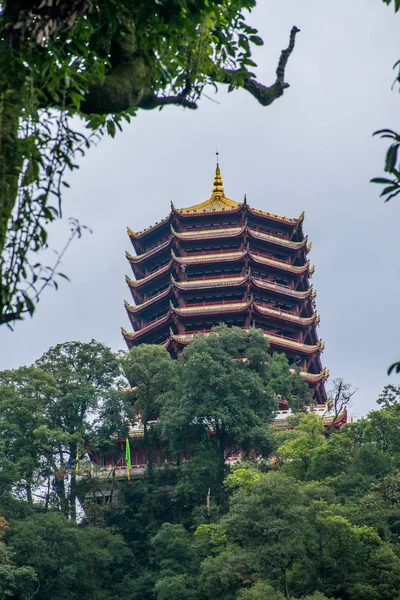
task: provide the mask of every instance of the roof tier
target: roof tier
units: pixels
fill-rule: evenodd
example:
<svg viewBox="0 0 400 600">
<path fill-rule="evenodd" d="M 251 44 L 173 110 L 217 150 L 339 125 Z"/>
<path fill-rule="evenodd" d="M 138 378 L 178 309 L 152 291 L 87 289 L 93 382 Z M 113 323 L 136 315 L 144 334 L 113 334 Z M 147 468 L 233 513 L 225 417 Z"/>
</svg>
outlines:
<svg viewBox="0 0 400 600">
<path fill-rule="evenodd" d="M 250 308 L 252 308 L 260 314 L 274 320 L 284 321 L 295 324 L 302 327 L 308 327 L 313 324 L 318 325 L 320 318 L 316 313 L 309 317 L 301 317 L 293 314 L 287 311 L 273 309 L 256 302 L 252 298 L 248 301 L 238 302 L 208 303 L 201 305 L 191 305 L 180 307 L 175 307 L 170 303 L 170 310 L 179 316 L 186 317 L 197 315 L 215 314 L 222 315 L 229 312 L 243 312 Z"/>
<path fill-rule="evenodd" d="M 249 289 L 259 288 L 286 299 L 292 299 L 302 302 L 309 298 L 313 299 L 315 295 L 312 285 L 306 291 L 299 291 L 293 290 L 285 286 L 260 280 L 248 273 L 245 277 L 227 277 L 211 279 L 198 279 L 187 281 L 176 281 L 171 274 L 171 283 L 166 289 L 155 295 L 143 302 L 133 305 L 125 301 L 125 307 L 129 313 L 134 314 L 139 313 L 165 299 L 171 298 L 173 289 L 180 291 L 185 292 L 215 289 L 224 290 L 231 288 L 243 289 L 249 281 L 251 288 Z M 127 278 L 129 284 L 136 281 Z"/>
</svg>

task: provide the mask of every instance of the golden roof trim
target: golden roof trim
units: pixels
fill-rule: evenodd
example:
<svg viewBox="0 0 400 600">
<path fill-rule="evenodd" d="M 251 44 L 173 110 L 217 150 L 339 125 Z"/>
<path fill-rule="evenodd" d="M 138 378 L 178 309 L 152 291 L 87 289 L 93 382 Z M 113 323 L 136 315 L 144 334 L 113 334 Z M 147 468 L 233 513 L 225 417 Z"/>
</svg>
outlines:
<svg viewBox="0 0 400 600">
<path fill-rule="evenodd" d="M 155 271 L 151 273 L 145 277 L 138 279 L 133 279 L 126 275 L 125 278 L 129 286 L 134 287 L 139 287 L 147 282 L 163 273 L 164 271 L 168 271 L 172 264 L 172 260 L 165 265 L 164 265 Z"/>
<path fill-rule="evenodd" d="M 150 257 L 151 255 L 156 254 L 161 250 L 165 249 L 171 242 L 174 236 L 169 236 L 167 240 L 165 240 L 161 243 L 148 251 L 142 254 L 138 255 L 134 255 L 127 251 L 125 253 L 129 261 L 136 263 L 140 262 L 145 259 Z"/>
<path fill-rule="evenodd" d="M 167 322 L 171 314 L 169 309 L 168 312 L 138 330 L 133 332 L 128 332 L 125 328 L 121 328 L 122 333 L 125 339 L 133 340 L 155 327 L 164 322 Z"/>
<path fill-rule="evenodd" d="M 171 276 L 172 281 L 174 286 L 184 289 L 192 289 L 198 287 L 202 288 L 203 287 L 208 288 L 206 287 L 218 286 L 219 283 L 223 287 L 231 285 L 240 285 L 248 280 L 249 274 L 244 276 L 232 277 L 216 278 L 204 279 L 196 279 L 185 281 L 177 281 Z"/>
<path fill-rule="evenodd" d="M 128 227 L 127 228 L 128 233 L 129 237 L 134 238 L 138 238 L 142 237 L 147 233 L 155 229 L 168 222 L 171 216 L 171 212 L 170 214 L 159 222 L 157 222 L 154 224 L 137 232 L 134 231 Z"/>
<path fill-rule="evenodd" d="M 282 293 L 300 299 L 305 299 L 312 296 L 313 291 L 312 286 L 303 292 L 291 289 L 286 287 L 279 284 L 267 282 L 261 279 L 259 279 L 251 275 L 251 279 L 254 284 L 259 287 L 273 291 L 277 291 L 278 293 Z"/>
<path fill-rule="evenodd" d="M 250 250 L 248 250 L 249 256 L 254 260 L 262 264 L 266 264 L 271 266 L 275 266 L 283 270 L 288 271 L 293 273 L 302 274 L 309 269 L 309 260 L 303 265 L 299 266 L 291 265 L 287 263 L 266 257 L 256 254 Z"/>
<path fill-rule="evenodd" d="M 234 237 L 239 235 L 245 231 L 246 226 L 242 226 L 229 228 L 212 228 L 204 230 L 179 232 L 174 229 L 171 224 L 171 229 L 172 235 L 178 239 L 185 240 L 200 239 L 217 238 L 224 237 Z"/>
<path fill-rule="evenodd" d="M 304 371 L 300 371 L 300 376 L 307 381 L 312 382 L 326 381 L 326 380 L 329 376 L 329 369 L 325 368 L 323 368 L 321 372 L 317 373 L 311 373 Z M 295 373 L 295 369 L 291 368 L 290 369 L 291 373 Z"/>
<path fill-rule="evenodd" d="M 311 285 L 306 291 L 297 291 L 275 283 L 271 283 L 257 278 L 250 274 L 244 276 L 202 279 L 194 279 L 186 281 L 176 281 L 171 274 L 171 283 L 179 289 L 187 289 L 187 290 L 199 288 L 200 289 L 212 287 L 225 287 L 245 284 L 250 279 L 258 287 L 299 299 L 306 299 L 309 297 L 315 297 L 316 293 Z"/>
<path fill-rule="evenodd" d="M 223 261 L 234 260 L 238 260 L 242 258 L 247 254 L 247 250 L 239 252 L 215 253 L 211 253 L 203 255 L 177 256 L 171 248 L 171 256 L 177 263 L 182 264 L 194 264 L 204 262 L 214 262 L 219 260 Z"/>
<path fill-rule="evenodd" d="M 171 302 L 170 308 L 173 312 L 177 314 L 182 316 L 200 314 L 209 314 L 215 312 L 240 312 L 246 310 L 249 306 L 251 302 L 233 302 L 231 303 L 219 303 L 211 305 L 210 304 L 202 306 L 194 306 L 174 307 Z"/>
<path fill-rule="evenodd" d="M 130 312 L 137 312 L 152 304 L 156 302 L 163 297 L 168 295 L 172 288 L 172 283 L 167 288 L 154 296 L 153 296 L 146 301 L 140 304 L 134 305 L 129 304 L 125 299 L 124 304 L 126 309 Z"/>
<path fill-rule="evenodd" d="M 246 203 L 248 210 L 256 216 L 262 216 L 280 222 L 290 225 L 296 225 L 299 223 L 299 219 L 282 216 L 267 212 L 260 209 L 256 209 L 251 207 Z"/>
<path fill-rule="evenodd" d="M 300 317 L 291 313 L 275 309 L 270 308 L 256 302 L 254 302 L 254 308 L 262 314 L 269 314 L 270 316 L 285 320 L 305 326 L 312 325 L 318 319 L 318 315 L 315 313 L 310 317 Z"/>
<path fill-rule="evenodd" d="M 290 240 L 286 240 L 273 235 L 264 233 L 265 232 L 260 232 L 255 229 L 251 227 L 247 227 L 248 232 L 254 237 L 260 239 L 264 240 L 277 245 L 292 249 L 299 249 L 305 246 L 307 242 L 307 238 L 302 238 L 304 239 L 298 242 L 294 242 Z"/>
</svg>

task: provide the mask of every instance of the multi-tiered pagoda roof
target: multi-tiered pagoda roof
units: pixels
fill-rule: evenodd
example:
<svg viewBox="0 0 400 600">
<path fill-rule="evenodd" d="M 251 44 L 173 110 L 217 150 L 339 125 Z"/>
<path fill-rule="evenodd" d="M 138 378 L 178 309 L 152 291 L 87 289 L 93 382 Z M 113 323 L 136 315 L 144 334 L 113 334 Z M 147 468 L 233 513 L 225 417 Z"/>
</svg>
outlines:
<svg viewBox="0 0 400 600">
<path fill-rule="evenodd" d="M 135 303 L 124 302 L 133 331 L 121 330 L 129 349 L 141 343 L 158 343 L 166 347 L 171 353 L 176 354 L 199 332 L 206 333 L 214 326 L 222 322 L 247 329 L 254 326 L 261 329 L 269 341 L 271 350 L 285 353 L 291 365 L 299 367 L 302 376 L 314 390 L 314 398 L 319 404 L 326 401 L 324 382 L 328 375 L 328 370 L 322 368 L 320 357 L 325 345 L 316 332 L 320 319 L 315 309 L 315 291 L 309 281 L 314 271 L 307 257 L 311 246 L 303 232 L 304 213 L 297 218 L 287 218 L 252 208 L 245 199 L 241 204 L 225 196 L 220 170 L 217 165 L 212 194 L 205 202 L 179 210 L 171 203 L 171 213 L 160 222 L 139 232 L 127 231 L 136 254 L 126 253 L 134 276 L 125 278 Z"/>
</svg>

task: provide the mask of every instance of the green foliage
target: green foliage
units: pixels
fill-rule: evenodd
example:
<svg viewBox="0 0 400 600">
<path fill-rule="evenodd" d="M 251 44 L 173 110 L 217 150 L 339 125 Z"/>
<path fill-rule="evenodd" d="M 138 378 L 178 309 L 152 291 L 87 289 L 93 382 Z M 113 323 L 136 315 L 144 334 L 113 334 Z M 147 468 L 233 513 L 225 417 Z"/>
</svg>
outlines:
<svg viewBox="0 0 400 600">
<path fill-rule="evenodd" d="M 271 358 L 263 337 L 255 330 L 249 335 L 240 330 L 219 328 L 209 336 L 198 336 L 179 361 L 173 361 L 163 349 L 145 345 L 118 360 L 109 349 L 94 341 L 88 344 L 66 343 L 49 350 L 34 366 L 0 373 L 0 507 L 8 522 L 0 517 L 0 598 L 78 600 L 123 597 L 134 600 L 283 600 L 400 600 L 400 494 L 398 436 L 400 417 L 397 386 L 387 386 L 378 400 L 382 408 L 328 436 L 320 418 L 312 413 L 298 413 L 296 429 L 284 432 L 269 426 L 279 389 L 291 393 L 292 374 L 283 360 Z M 86 505 L 80 523 L 74 521 L 75 469 L 66 464 L 77 448 L 112 448 L 111 436 L 126 436 L 127 417 L 126 397 L 149 424 L 149 450 L 154 452 L 156 442 L 176 462 L 159 467 L 154 457 L 151 469 L 130 481 L 106 482 L 108 492 L 113 486 L 116 503 Z M 260 454 L 248 452 L 251 459 L 225 469 L 225 456 L 252 445 L 257 431 L 263 430 L 277 461 L 259 460 Z M 134 389 L 130 395 L 116 393 L 121 364 Z M 161 410 L 160 423 L 152 425 L 152 416 Z M 85 492 L 93 495 L 96 489 L 90 480 Z"/>
<path fill-rule="evenodd" d="M 259 582 L 254 585 L 248 589 L 240 590 L 236 596 L 237 600 L 284 600 L 285 596 L 280 592 L 273 589 L 270 585 L 260 582 Z"/>
<path fill-rule="evenodd" d="M 112 600 L 117 595 L 124 595 L 130 586 L 129 573 L 133 567 L 132 554 L 121 536 L 110 531 L 94 527 L 81 529 L 61 514 L 50 513 L 46 514 L 37 514 L 14 524 L 8 536 L 9 547 L 13 549 L 17 565 L 27 565 L 36 571 L 40 586 L 39 597 L 43 600 L 52 600 L 56 598 L 63 600 L 71 600 L 96 597 L 106 600 Z"/>
<path fill-rule="evenodd" d="M 398 0 L 394 0 L 393 5 L 394 3 L 394 9 L 396 13 L 400 8 L 400 1 Z M 388 5 L 392 4 L 392 0 L 382 0 L 384 4 Z"/>
<path fill-rule="evenodd" d="M 78 160 L 105 132 L 113 138 L 140 108 L 148 110 L 173 104 L 195 110 L 206 84 L 227 83 L 230 89 L 245 87 L 265 106 L 281 96 L 288 85 L 284 81 L 285 66 L 294 46 L 297 29 L 291 34 L 290 46 L 281 56 L 277 81 L 269 88 L 253 80 L 252 48 L 264 44 L 255 29 L 247 24 L 245 15 L 255 6 L 255 0 L 169 0 L 162 2 L 155 0 L 104 0 L 98 5 L 82 0 L 43 3 L 39 0 L 4 1 L 0 8 L 0 196 L 0 323 L 11 323 L 26 313 L 32 314 L 39 299 L 43 282 L 57 285 L 54 268 L 42 266 L 35 256 L 48 246 L 48 224 L 62 216 L 62 190 L 68 186 L 67 174 L 78 167 Z M 71 117 L 81 117 L 86 124 L 87 134 L 83 134 Z M 75 230 L 79 236 L 83 228 L 78 224 Z"/>
<path fill-rule="evenodd" d="M 31 508 L 38 500 L 45 510 L 54 505 L 75 519 L 77 490 L 76 479 L 77 459 L 86 453 L 85 446 L 90 440 L 92 447 L 110 444 L 110 434 L 126 433 L 126 427 L 121 399 L 115 388 L 120 375 L 118 361 L 109 348 L 93 340 L 89 343 L 68 342 L 50 349 L 33 366 L 0 373 L 0 428 L 2 441 L 0 445 L 0 479 L 4 496 L 2 505 L 7 508 L 14 494 L 25 499 Z"/>
<path fill-rule="evenodd" d="M 260 332 L 255 330 L 248 333 L 239 328 L 229 328 L 220 326 L 207 336 L 199 334 L 183 352 L 178 387 L 167 394 L 160 412 L 160 420 L 163 434 L 170 442 L 173 448 L 181 447 L 185 440 L 189 451 L 195 459 L 197 453 L 209 453 L 209 460 L 214 463 L 213 470 L 216 475 L 216 481 L 211 479 L 203 490 L 203 498 L 207 493 L 207 489 L 213 483 L 213 494 L 219 499 L 222 492 L 222 486 L 226 471 L 226 459 L 240 450 L 250 453 L 253 449 L 268 454 L 272 446 L 266 427 L 272 420 L 277 406 L 276 396 L 268 384 L 270 377 L 269 367 L 272 361 L 268 353 L 268 343 Z M 286 375 L 290 378 L 289 368 Z"/>
</svg>

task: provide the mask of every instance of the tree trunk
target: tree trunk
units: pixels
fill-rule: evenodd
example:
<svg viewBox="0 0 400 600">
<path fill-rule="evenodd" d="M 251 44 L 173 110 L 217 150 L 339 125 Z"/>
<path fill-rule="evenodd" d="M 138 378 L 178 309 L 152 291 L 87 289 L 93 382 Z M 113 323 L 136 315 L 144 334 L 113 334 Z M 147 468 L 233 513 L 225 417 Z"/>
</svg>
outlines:
<svg viewBox="0 0 400 600">
<path fill-rule="evenodd" d="M 32 507 L 33 505 L 32 486 L 31 481 L 33 480 L 30 478 L 27 479 L 26 489 L 26 493 L 28 506 Z"/>
<path fill-rule="evenodd" d="M 18 132 L 21 109 L 18 98 L 4 95 L 6 94 L 0 92 L 0 257 L 2 256 L 6 242 L 7 227 L 15 204 L 18 193 L 19 178 L 21 173 L 23 158 L 21 148 L 21 143 L 18 137 Z"/>
<path fill-rule="evenodd" d="M 71 476 L 69 498 L 69 508 L 71 519 L 76 522 L 76 498 L 77 492 L 76 477 L 76 473 L 74 464 L 74 460 L 76 459 L 77 452 L 77 448 L 76 444 L 72 444 L 70 448 L 70 454 L 72 466 L 71 469 Z"/>
<path fill-rule="evenodd" d="M 225 462 L 226 440 L 226 434 L 224 428 L 217 425 L 215 427 L 215 433 L 217 448 L 217 461 L 218 483 L 217 495 L 219 504 L 221 504 L 222 500 L 222 496 L 223 484 L 225 476 Z"/>
</svg>

